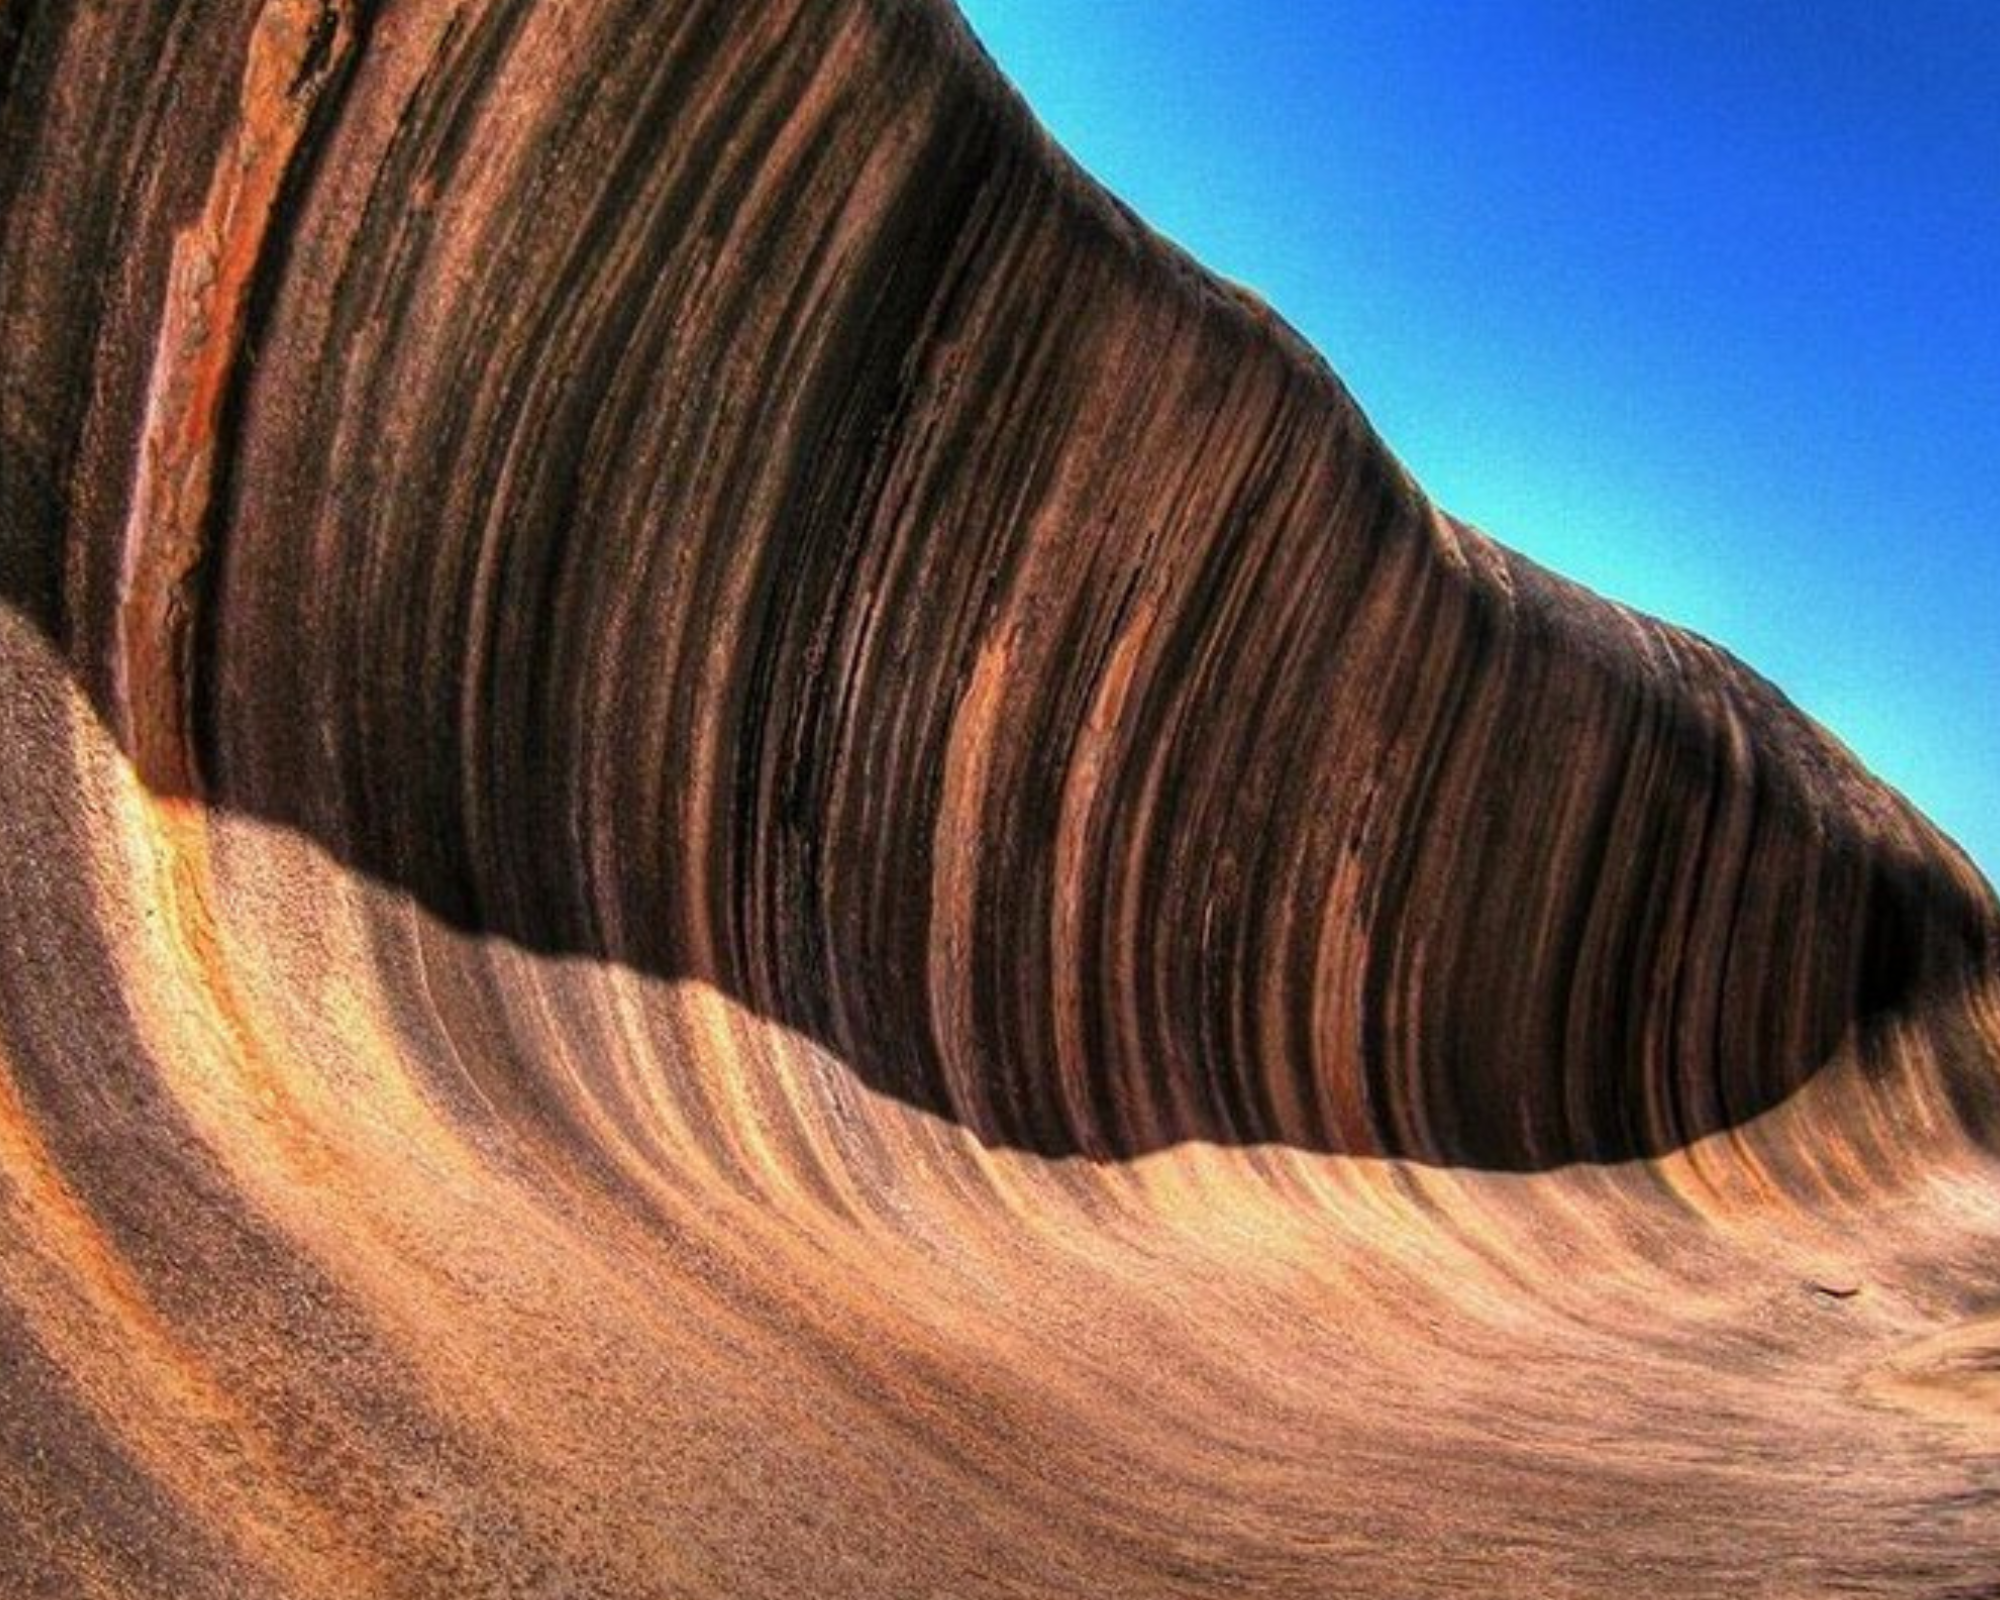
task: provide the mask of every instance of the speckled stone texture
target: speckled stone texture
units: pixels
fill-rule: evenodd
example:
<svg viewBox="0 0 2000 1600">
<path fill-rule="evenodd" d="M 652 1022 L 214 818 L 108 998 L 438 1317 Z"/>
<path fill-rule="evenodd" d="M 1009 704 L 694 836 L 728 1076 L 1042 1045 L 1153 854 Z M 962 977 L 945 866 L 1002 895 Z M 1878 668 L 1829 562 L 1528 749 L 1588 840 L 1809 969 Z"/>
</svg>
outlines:
<svg viewBox="0 0 2000 1600">
<path fill-rule="evenodd" d="M 0 1596 L 539 1597 L 1991 1595 L 2000 1568 L 2000 907 L 1961 854 L 1766 683 L 1711 644 L 1583 593 L 1430 506 L 1323 363 L 1269 312 L 1152 236 L 1054 149 L 941 0 L 0 0 Z"/>
</svg>

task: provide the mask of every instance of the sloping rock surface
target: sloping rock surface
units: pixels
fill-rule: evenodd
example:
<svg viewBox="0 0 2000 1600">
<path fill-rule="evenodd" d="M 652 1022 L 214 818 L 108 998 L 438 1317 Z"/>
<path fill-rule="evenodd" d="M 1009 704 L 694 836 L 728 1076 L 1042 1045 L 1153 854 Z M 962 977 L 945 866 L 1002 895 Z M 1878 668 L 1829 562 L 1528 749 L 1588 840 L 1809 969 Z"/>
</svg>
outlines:
<svg viewBox="0 0 2000 1600">
<path fill-rule="evenodd" d="M 0 0 L 0 1591 L 9 1596 L 1983 1594 L 2000 1574 L 2000 909 L 1964 857 L 1772 688 L 1712 645 L 1571 587 L 1429 505 L 1322 362 L 1268 312 L 1157 240 L 1054 150 L 945 6 L 913 0 L 205 0 Z"/>
</svg>

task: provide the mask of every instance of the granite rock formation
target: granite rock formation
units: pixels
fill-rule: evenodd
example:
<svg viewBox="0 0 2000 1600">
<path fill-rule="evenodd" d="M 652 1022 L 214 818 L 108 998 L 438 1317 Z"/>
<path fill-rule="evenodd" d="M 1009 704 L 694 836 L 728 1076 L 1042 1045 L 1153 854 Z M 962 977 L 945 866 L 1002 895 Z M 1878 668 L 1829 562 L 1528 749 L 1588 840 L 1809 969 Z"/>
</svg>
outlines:
<svg viewBox="0 0 2000 1600">
<path fill-rule="evenodd" d="M 2000 1562 L 2000 908 L 1963 856 L 1770 686 L 1710 644 L 1571 587 L 1432 507 L 1319 358 L 1267 311 L 1157 240 L 1052 147 L 941 0 L 0 0 L 0 1590 L 9 1596 L 664 1596 L 1989 1593 Z"/>
</svg>

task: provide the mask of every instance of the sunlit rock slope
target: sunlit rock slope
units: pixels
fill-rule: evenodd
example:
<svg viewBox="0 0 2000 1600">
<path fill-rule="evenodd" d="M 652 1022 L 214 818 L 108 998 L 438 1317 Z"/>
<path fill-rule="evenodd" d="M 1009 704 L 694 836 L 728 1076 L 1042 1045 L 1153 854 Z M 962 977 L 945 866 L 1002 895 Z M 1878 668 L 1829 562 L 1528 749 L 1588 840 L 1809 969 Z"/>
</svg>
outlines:
<svg viewBox="0 0 2000 1600">
<path fill-rule="evenodd" d="M 1711 645 L 1566 585 L 1430 506 L 1320 359 L 1263 309 L 1155 239 L 1056 152 L 940 0 L 0 0 L 0 1594 L 38 1597 L 1990 1594 L 2000 1574 L 2000 912 L 1964 857 L 1768 685 Z"/>
</svg>

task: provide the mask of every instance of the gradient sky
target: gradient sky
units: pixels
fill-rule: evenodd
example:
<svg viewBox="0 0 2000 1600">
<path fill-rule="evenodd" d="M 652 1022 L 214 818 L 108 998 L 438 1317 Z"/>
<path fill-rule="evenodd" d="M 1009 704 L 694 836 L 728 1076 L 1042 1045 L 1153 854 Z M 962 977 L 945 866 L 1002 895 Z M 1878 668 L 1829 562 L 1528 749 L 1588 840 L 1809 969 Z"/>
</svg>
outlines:
<svg viewBox="0 0 2000 1600">
<path fill-rule="evenodd" d="M 1059 141 L 1157 228 L 1265 298 L 1327 355 L 1397 452 L 1445 507 L 1587 585 L 1715 638 L 1773 679 L 2000 876 L 2000 536 L 1990 484 L 2000 464 L 2000 4 L 1905 0 L 1626 4 L 1328 3 L 1324 0 L 961 0 L 975 30 Z"/>
</svg>

